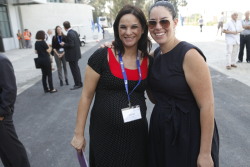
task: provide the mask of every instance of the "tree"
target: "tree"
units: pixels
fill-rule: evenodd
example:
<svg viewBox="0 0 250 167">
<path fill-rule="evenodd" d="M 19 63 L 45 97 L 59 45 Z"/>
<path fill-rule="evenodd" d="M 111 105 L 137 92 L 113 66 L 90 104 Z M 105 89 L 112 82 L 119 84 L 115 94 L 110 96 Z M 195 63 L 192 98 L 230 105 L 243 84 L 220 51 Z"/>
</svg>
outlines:
<svg viewBox="0 0 250 167">
<path fill-rule="evenodd" d="M 104 0 L 90 0 L 88 4 L 94 7 L 95 9 L 93 12 L 93 18 L 94 20 L 92 21 L 97 22 L 97 17 L 102 16 L 106 15 L 105 14 L 105 7 L 106 1 Z"/>
<path fill-rule="evenodd" d="M 176 13 L 176 18 L 178 18 L 178 14 L 179 10 L 178 9 L 178 4 L 179 6 L 178 0 L 169 0 L 173 5 L 175 7 Z"/>
<path fill-rule="evenodd" d="M 146 2 L 143 6 L 142 10 L 144 13 L 147 19 L 148 19 L 148 12 L 153 3 L 153 1 L 150 1 Z"/>
<path fill-rule="evenodd" d="M 113 17 L 113 18 L 117 18 L 116 17 L 118 13 L 122 8 L 124 6 L 128 4 L 132 4 L 131 5 L 133 4 L 133 0 L 113 0 L 113 6 L 109 6 L 109 9 Z"/>
</svg>

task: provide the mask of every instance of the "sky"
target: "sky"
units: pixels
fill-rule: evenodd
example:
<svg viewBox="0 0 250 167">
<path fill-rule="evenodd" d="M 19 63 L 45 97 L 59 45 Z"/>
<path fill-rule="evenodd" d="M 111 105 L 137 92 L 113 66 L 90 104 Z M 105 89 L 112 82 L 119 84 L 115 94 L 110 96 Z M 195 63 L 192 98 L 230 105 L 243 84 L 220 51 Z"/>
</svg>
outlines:
<svg viewBox="0 0 250 167">
<path fill-rule="evenodd" d="M 180 12 L 183 16 L 188 15 L 195 13 L 199 13 L 204 14 L 204 12 L 205 10 L 205 13 L 214 14 L 215 16 L 220 15 L 221 12 L 224 11 L 235 11 L 239 12 L 244 13 L 248 10 L 250 10 L 250 0 L 205 0 L 186 0 L 188 4 L 186 7 L 179 7 L 179 10 Z"/>
</svg>

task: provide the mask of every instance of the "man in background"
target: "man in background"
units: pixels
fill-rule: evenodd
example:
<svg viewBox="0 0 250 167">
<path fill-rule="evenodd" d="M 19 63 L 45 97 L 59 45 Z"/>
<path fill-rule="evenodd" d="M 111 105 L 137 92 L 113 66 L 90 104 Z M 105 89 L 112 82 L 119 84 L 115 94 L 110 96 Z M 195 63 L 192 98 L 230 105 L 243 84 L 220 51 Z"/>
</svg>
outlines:
<svg viewBox="0 0 250 167">
<path fill-rule="evenodd" d="M 238 63 L 240 63 L 243 61 L 244 49 L 246 44 L 247 57 L 246 58 L 247 63 L 250 63 L 250 21 L 249 19 L 250 11 L 247 11 L 245 14 L 245 19 L 241 21 L 242 25 L 242 26 L 244 30 L 240 33 L 240 49 L 238 58 L 238 60 L 239 58 Z"/>
<path fill-rule="evenodd" d="M 221 16 L 219 20 L 218 25 L 217 36 L 220 28 L 221 30 L 221 35 L 222 37 L 223 27 L 223 23 L 225 19 L 224 16 L 224 11 L 223 13 L 222 11 Z"/>
<path fill-rule="evenodd" d="M 20 31 L 19 29 L 17 35 L 17 36 L 19 43 L 19 47 L 20 49 L 24 48 L 23 40 L 23 36 L 21 32 Z"/>
<path fill-rule="evenodd" d="M 31 40 L 30 42 L 31 33 L 27 30 L 29 29 L 25 29 L 24 36 L 25 41 L 26 45 L 26 49 L 31 48 Z"/>
<path fill-rule="evenodd" d="M 53 38 L 52 34 L 52 30 L 50 28 L 45 35 L 45 41 L 49 46 L 52 51 L 52 38 Z M 53 68 L 53 57 L 51 53 L 50 52 L 50 56 L 51 66 L 52 70 L 55 70 L 55 68 Z"/>
<path fill-rule="evenodd" d="M 225 25 L 223 29 L 223 33 L 225 33 L 225 38 L 227 46 L 226 45 L 227 50 L 226 57 L 227 60 L 226 65 L 226 69 L 230 70 L 232 66 L 236 68 L 237 66 L 236 67 L 237 56 L 239 52 L 240 37 L 239 34 L 242 30 L 242 26 L 241 22 L 237 20 L 238 16 L 238 13 L 236 12 L 232 12 L 231 18 Z"/>
<path fill-rule="evenodd" d="M 9 59 L 1 53 L 0 54 L 0 157 L 5 167 L 30 167 L 30 166 L 26 151 L 22 143 L 20 142 L 16 133 L 12 118 L 14 111 L 14 104 L 16 100 L 16 96 L 17 92 L 16 82 L 13 68 L 11 63 Z"/>
<path fill-rule="evenodd" d="M 83 87 L 81 86 L 83 86 L 82 82 L 80 69 L 78 65 L 78 62 L 81 57 L 80 44 L 78 33 L 71 28 L 70 22 L 66 21 L 63 24 L 64 28 L 67 33 L 67 35 L 65 43 L 63 41 L 61 44 L 64 48 L 66 61 L 68 61 L 74 79 L 75 85 L 70 89 L 73 90 Z"/>
</svg>

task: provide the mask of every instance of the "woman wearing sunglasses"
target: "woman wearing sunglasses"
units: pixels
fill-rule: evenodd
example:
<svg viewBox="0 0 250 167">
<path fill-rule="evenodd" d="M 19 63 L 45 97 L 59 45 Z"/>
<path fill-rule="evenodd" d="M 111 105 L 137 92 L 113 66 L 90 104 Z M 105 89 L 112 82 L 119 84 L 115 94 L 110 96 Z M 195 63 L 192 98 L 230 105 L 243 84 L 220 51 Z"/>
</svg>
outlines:
<svg viewBox="0 0 250 167">
<path fill-rule="evenodd" d="M 205 61 L 205 57 L 200 49 L 195 46 L 183 41 L 178 40 L 175 36 L 175 31 L 178 21 L 176 17 L 176 12 L 173 5 L 169 2 L 165 1 L 158 1 L 152 5 L 149 11 L 149 19 L 148 24 L 150 33 L 152 37 L 160 46 L 153 52 L 154 60 L 149 82 L 156 104 L 152 113 L 150 122 L 149 141 L 149 167 L 188 167 L 186 166 L 194 167 L 219 167 L 219 137 L 217 128 L 214 117 L 214 102 L 213 91 L 209 69 Z"/>
<path fill-rule="evenodd" d="M 148 37 L 148 31 L 147 20 L 143 13 L 138 7 L 127 5 L 121 9 L 116 18 L 114 24 L 114 34 L 115 38 L 114 45 L 114 49 L 103 48 L 99 49 L 90 57 L 86 68 L 84 84 L 82 95 L 79 102 L 75 135 L 71 143 L 79 153 L 84 149 L 86 144 L 84 136 L 85 125 L 87 117 L 92 100 L 95 94 L 95 101 L 91 113 L 89 133 L 90 135 L 90 152 L 89 157 L 90 167 L 148 167 L 147 153 L 148 125 L 146 117 L 146 105 L 144 93 L 148 86 L 149 73 L 151 70 L 153 57 L 148 56 L 148 50 L 152 45 Z"/>
<path fill-rule="evenodd" d="M 175 9 L 173 5 L 167 1 L 158 1 L 152 5 L 149 11 L 149 18 L 148 25 L 151 36 L 160 46 L 149 54 L 155 58 L 149 80 L 151 88 L 156 104 L 152 113 L 150 122 L 149 141 L 149 167 L 188 167 L 186 166 L 195 167 L 219 167 L 219 137 L 217 128 L 214 117 L 214 99 L 210 73 L 202 51 L 195 46 L 183 41 L 178 40 L 175 36 L 175 29 L 178 22 Z M 112 46 L 108 43 L 105 43 L 105 46 Z"/>
</svg>

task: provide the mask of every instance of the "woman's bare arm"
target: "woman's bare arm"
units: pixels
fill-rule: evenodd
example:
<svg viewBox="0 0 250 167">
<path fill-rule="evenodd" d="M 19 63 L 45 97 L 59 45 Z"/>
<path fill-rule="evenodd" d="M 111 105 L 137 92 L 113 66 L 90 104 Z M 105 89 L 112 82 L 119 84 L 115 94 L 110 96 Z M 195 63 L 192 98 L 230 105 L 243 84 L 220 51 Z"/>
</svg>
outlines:
<svg viewBox="0 0 250 167">
<path fill-rule="evenodd" d="M 56 52 L 57 57 L 58 55 L 57 50 L 54 48 L 53 50 L 55 54 Z"/>
<path fill-rule="evenodd" d="M 187 83 L 190 87 L 193 94 L 200 110 L 200 115 L 201 135 L 200 152 L 197 163 L 199 167 L 204 165 L 211 166 L 213 163 L 211 156 L 211 149 L 214 127 L 214 100 L 212 84 L 209 69 L 203 57 L 199 54 L 197 50 L 192 49 L 187 52 L 183 63 L 183 67 Z"/>
<path fill-rule="evenodd" d="M 154 50 L 153 50 L 148 54 L 152 57 L 154 57 Z"/>
<path fill-rule="evenodd" d="M 51 49 L 47 43 L 46 43 L 48 46 L 49 47 L 46 51 L 50 54 L 51 53 Z"/>
<path fill-rule="evenodd" d="M 35 54 L 38 54 L 37 51 L 38 50 L 35 50 Z"/>
<path fill-rule="evenodd" d="M 93 99 L 98 81 L 99 81 L 100 76 L 101 75 L 96 72 L 89 66 L 87 65 L 85 73 L 84 85 L 81 97 L 79 102 L 77 114 L 77 119 L 75 131 L 75 135 L 71 143 L 77 150 L 79 152 L 80 152 L 82 148 L 84 150 L 86 143 L 85 144 L 84 133 L 86 121 L 91 103 Z"/>
</svg>

